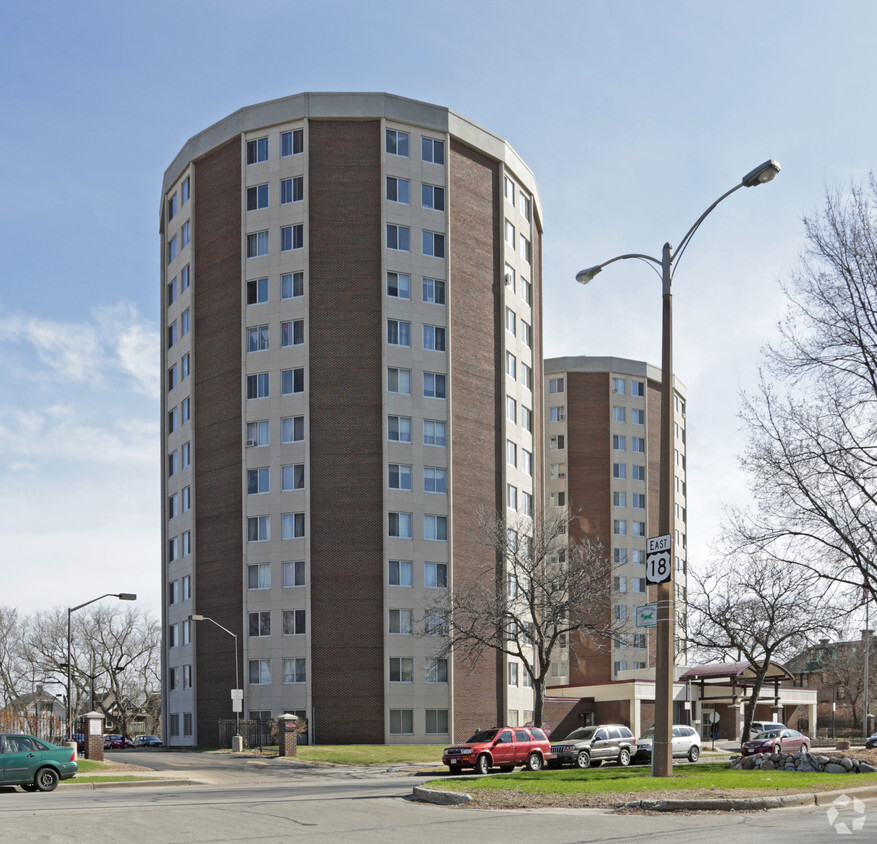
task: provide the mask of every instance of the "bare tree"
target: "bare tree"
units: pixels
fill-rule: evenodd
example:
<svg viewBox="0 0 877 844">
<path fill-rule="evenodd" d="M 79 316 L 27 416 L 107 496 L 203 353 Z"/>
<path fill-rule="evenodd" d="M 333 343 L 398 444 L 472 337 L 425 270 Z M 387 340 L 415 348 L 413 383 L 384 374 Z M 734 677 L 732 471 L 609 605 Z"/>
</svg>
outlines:
<svg viewBox="0 0 877 844">
<path fill-rule="evenodd" d="M 771 662 L 781 662 L 790 658 L 814 639 L 838 634 L 841 614 L 823 588 L 817 590 L 818 577 L 803 577 L 800 570 L 758 555 L 736 554 L 715 563 L 704 573 L 691 572 L 688 637 L 691 644 L 709 658 L 745 658 L 755 670 L 755 677 L 745 710 L 743 736 L 748 735 L 756 704 Z"/>
<path fill-rule="evenodd" d="M 547 512 L 513 519 L 483 513 L 480 520 L 484 543 L 494 550 L 501 563 L 506 580 L 498 585 L 493 564 L 444 597 L 426 606 L 425 635 L 447 634 L 436 656 L 473 660 L 487 648 L 519 659 L 534 689 L 534 723 L 542 724 L 546 680 L 563 638 L 578 630 L 598 640 L 620 635 L 611 617 L 611 565 L 598 541 L 574 540 L 569 533 L 573 520 L 563 511 Z"/>
<path fill-rule="evenodd" d="M 807 245 L 797 270 L 784 287 L 790 305 L 780 328 L 781 340 L 767 349 L 767 368 L 757 392 L 745 398 L 742 415 L 751 435 L 742 463 L 751 478 L 757 506 L 752 512 L 733 516 L 740 547 L 757 550 L 779 562 L 804 567 L 819 577 L 868 591 L 872 599 L 877 598 L 877 181 L 872 174 L 866 185 L 853 186 L 847 194 L 828 193 L 821 213 L 804 219 Z"/>
<path fill-rule="evenodd" d="M 853 718 L 859 718 L 861 709 L 861 727 L 863 735 L 867 735 L 867 725 L 863 708 L 865 687 L 865 681 L 863 669 L 866 645 L 866 641 L 838 643 L 833 649 L 836 655 L 824 665 L 822 672 L 822 682 L 824 686 L 833 686 L 837 689 L 842 689 L 845 697 L 849 700 Z M 877 678 L 872 673 L 869 678 L 869 700 L 873 701 L 877 695 Z M 869 657 L 871 665 L 877 665 L 876 652 L 872 637 Z"/>
</svg>

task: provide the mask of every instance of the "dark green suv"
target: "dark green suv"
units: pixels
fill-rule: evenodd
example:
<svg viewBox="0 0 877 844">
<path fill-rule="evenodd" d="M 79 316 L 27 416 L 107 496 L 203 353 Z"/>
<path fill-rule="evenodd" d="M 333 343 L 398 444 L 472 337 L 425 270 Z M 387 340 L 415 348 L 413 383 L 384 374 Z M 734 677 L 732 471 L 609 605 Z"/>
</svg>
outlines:
<svg viewBox="0 0 877 844">
<path fill-rule="evenodd" d="M 552 758 L 548 766 L 555 768 L 565 764 L 575 765 L 580 768 L 597 767 L 605 761 L 614 762 L 622 766 L 628 766 L 635 751 L 635 737 L 628 727 L 618 724 L 583 727 L 576 729 L 564 739 L 551 745 Z"/>
</svg>

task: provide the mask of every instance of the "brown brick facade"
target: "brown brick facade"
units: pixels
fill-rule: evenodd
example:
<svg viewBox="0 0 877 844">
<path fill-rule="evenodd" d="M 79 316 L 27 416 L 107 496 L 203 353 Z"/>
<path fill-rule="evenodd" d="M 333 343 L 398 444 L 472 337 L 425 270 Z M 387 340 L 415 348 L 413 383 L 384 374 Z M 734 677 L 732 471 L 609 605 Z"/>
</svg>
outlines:
<svg viewBox="0 0 877 844">
<path fill-rule="evenodd" d="M 570 515 L 576 519 L 571 527 L 571 540 L 586 538 L 602 542 L 607 559 L 611 553 L 612 531 L 611 506 L 611 441 L 607 434 L 608 421 L 611 417 L 609 374 L 568 372 L 567 377 L 567 471 Z M 611 650 L 608 642 L 596 643 L 590 637 L 572 634 L 570 651 L 569 683 L 573 685 L 605 682 L 612 678 Z M 605 617 L 607 622 L 613 608 L 606 606 Z M 611 578 L 611 567 L 607 565 L 606 577 Z"/>
<path fill-rule="evenodd" d="M 311 670 L 314 727 L 321 743 L 384 742 L 384 671 L 383 540 L 387 529 L 383 517 L 382 313 L 381 242 L 381 134 L 379 121 L 325 121 L 309 122 L 309 208 L 310 454 L 311 496 L 310 500 Z"/>
<path fill-rule="evenodd" d="M 194 336 L 192 358 L 193 430 L 192 434 L 193 494 L 196 500 L 194 532 L 194 613 L 206 615 L 238 635 L 241 655 L 242 620 L 243 548 L 241 457 L 242 450 L 241 271 L 241 144 L 237 140 L 213 151 L 196 165 L 197 189 L 193 191 L 195 259 L 192 266 L 192 319 Z M 233 717 L 229 690 L 234 687 L 234 642 L 227 634 L 206 621 L 193 630 L 198 656 L 195 666 L 197 697 L 197 744 L 218 745 L 218 719 Z M 240 665 L 242 684 L 246 680 Z"/>
<path fill-rule="evenodd" d="M 493 566 L 498 588 L 502 588 L 502 567 L 496 552 L 484 546 L 479 510 L 503 511 L 502 468 L 502 385 L 501 342 L 499 230 L 500 177 L 497 163 L 452 139 L 449 160 L 451 246 L 450 255 L 451 385 L 452 415 L 450 424 L 452 445 L 454 589 L 463 588 L 482 569 Z M 486 651 L 474 666 L 455 659 L 453 669 L 455 693 L 452 730 L 452 739 L 463 740 L 476 728 L 505 722 L 502 658 L 497 652 Z"/>
</svg>

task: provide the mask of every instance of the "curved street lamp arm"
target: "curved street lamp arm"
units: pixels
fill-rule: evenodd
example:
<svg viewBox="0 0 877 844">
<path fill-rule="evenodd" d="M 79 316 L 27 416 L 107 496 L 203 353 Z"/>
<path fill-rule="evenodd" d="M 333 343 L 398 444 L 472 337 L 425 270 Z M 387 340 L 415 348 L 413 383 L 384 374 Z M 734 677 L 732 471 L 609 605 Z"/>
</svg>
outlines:
<svg viewBox="0 0 877 844">
<path fill-rule="evenodd" d="M 631 253 L 617 256 L 596 266 L 601 270 L 605 267 L 617 261 L 628 259 L 641 259 L 652 263 L 660 267 L 661 265 L 661 260 L 648 255 L 636 253 Z"/>
<path fill-rule="evenodd" d="M 678 264 L 684 251 L 701 224 L 705 219 L 716 207 L 721 202 L 733 193 L 745 185 L 742 181 L 722 195 L 709 206 L 700 216 L 687 232 L 679 243 L 673 257 L 673 272 Z"/>
</svg>

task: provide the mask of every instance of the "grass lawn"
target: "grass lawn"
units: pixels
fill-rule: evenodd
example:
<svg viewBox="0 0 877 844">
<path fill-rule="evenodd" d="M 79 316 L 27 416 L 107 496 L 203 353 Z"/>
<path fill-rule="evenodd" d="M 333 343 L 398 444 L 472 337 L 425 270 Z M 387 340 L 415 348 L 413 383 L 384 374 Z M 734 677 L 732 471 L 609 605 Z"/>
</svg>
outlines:
<svg viewBox="0 0 877 844">
<path fill-rule="evenodd" d="M 474 793 L 494 790 L 515 791 L 524 794 L 571 794 L 630 793 L 648 796 L 648 792 L 658 792 L 692 790 L 713 790 L 756 789 L 766 792 L 788 789 L 804 791 L 851 787 L 877 783 L 877 774 L 835 774 L 776 771 L 740 771 L 728 769 L 725 763 L 705 763 L 694 765 L 678 765 L 673 768 L 673 778 L 652 778 L 648 767 L 623 768 L 612 766 L 589 770 L 567 769 L 555 771 L 523 772 L 491 777 L 477 777 L 449 780 L 432 780 L 429 784 L 433 788 Z"/>
</svg>

